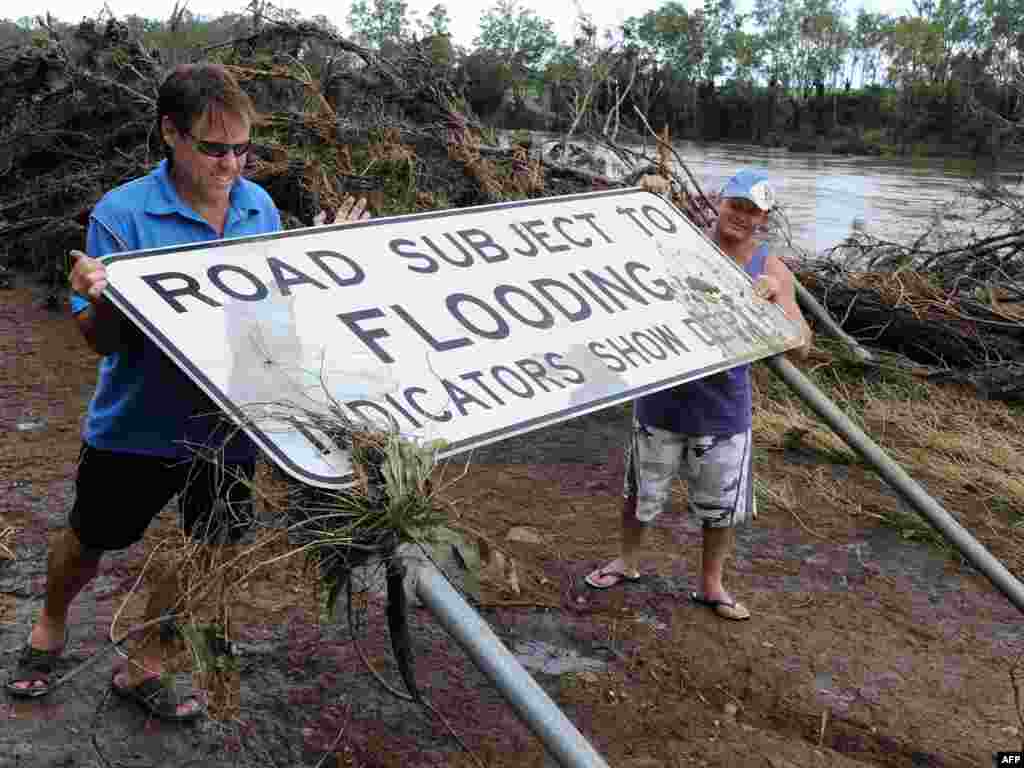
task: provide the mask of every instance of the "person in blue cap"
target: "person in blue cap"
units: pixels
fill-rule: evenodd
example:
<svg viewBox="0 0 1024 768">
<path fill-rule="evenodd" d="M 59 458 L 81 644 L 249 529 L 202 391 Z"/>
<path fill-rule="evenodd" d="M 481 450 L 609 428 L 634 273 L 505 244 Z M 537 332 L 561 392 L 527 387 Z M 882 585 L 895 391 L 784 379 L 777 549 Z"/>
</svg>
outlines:
<svg viewBox="0 0 1024 768">
<path fill-rule="evenodd" d="M 650 523 L 669 505 L 671 485 L 681 468 L 687 480 L 689 510 L 702 524 L 701 590 L 690 594 L 693 601 L 712 609 L 720 617 L 735 620 L 749 619 L 750 611 L 723 587 L 724 564 L 733 548 L 735 526 L 747 524 L 756 516 L 751 457 L 752 398 L 748 364 L 637 399 L 634 408 L 634 423 L 627 455 L 620 556 L 584 577 L 591 588 L 604 589 L 641 578 L 638 558 Z M 730 178 L 721 191 L 717 220 L 710 235 L 726 255 L 734 259 L 754 281 L 754 290 L 760 297 L 775 302 L 801 328 L 801 343 L 788 354 L 805 359 L 813 336 L 796 302 L 793 273 L 755 237 L 776 205 L 776 196 L 766 171 L 745 168 Z M 660 191 L 654 179 L 640 185 L 652 191 Z"/>
</svg>

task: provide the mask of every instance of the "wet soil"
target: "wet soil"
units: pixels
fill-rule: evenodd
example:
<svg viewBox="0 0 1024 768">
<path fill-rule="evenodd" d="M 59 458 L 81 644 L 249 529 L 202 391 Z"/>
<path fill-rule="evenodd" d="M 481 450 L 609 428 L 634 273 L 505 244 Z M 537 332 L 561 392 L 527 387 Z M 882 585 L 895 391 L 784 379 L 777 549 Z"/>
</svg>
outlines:
<svg viewBox="0 0 1024 768">
<path fill-rule="evenodd" d="M 666 514 L 655 524 L 641 582 L 596 593 L 583 585 L 582 576 L 616 552 L 626 410 L 619 407 L 476 452 L 467 474 L 450 491 L 462 521 L 486 534 L 514 558 L 520 592 L 493 583 L 485 588 L 480 612 L 611 765 L 635 768 L 690 766 L 989 766 L 993 750 L 1021 749 L 1021 723 L 1015 707 L 1009 668 L 1023 648 L 1019 614 L 983 577 L 937 550 L 905 539 L 873 518 L 833 506 L 801 473 L 808 461 L 884 509 L 899 504 L 876 477 L 860 465 L 835 465 L 778 451 L 760 450 L 756 469 L 763 482 L 797 481 L 801 517 L 765 504 L 754 526 L 740 532 L 728 582 L 754 614 L 748 623 L 726 622 L 686 599 L 696 585 L 700 532 L 683 514 Z M 0 766 L 383 766 L 546 766 L 555 764 L 494 688 L 422 607 L 411 609 L 417 679 L 439 716 L 386 694 L 365 671 L 353 648 L 347 620 L 323 621 L 296 567 L 285 566 L 253 579 L 235 610 L 240 706 L 234 717 L 182 726 L 160 724 L 107 692 L 115 657 L 106 656 L 50 697 L 29 703 L 0 696 Z M 81 343 L 67 313 L 46 310 L 43 292 L 24 284 L 0 294 L 0 530 L 13 526 L 15 561 L 0 561 L 0 668 L 9 669 L 43 601 L 48 537 L 63 526 L 72 497 L 81 418 L 94 384 L 96 359 Z M 66 670 L 104 648 L 112 618 L 131 589 L 154 539 L 176 525 L 169 508 L 141 544 L 105 559 L 100 576 L 73 605 Z M 388 647 L 382 597 L 370 597 L 361 644 L 383 675 L 397 682 Z M 111 490 L 111 516 L 131 504 L 130 477 Z M 981 539 L 999 556 L 1010 558 L 1013 544 L 994 530 Z M 133 598 L 120 620 L 128 623 L 141 616 L 142 604 Z M 960 494 L 964 525 L 973 521 L 969 495 Z M 512 528 L 530 529 L 527 542 L 506 540 Z M 472 751 L 472 758 L 460 748 L 445 720 Z"/>
</svg>

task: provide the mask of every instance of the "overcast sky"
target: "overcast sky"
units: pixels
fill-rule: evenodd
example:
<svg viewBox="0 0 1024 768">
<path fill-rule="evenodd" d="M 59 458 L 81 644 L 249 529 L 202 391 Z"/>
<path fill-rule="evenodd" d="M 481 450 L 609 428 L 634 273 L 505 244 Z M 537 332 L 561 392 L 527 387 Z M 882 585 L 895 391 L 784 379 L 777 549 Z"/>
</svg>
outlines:
<svg viewBox="0 0 1024 768">
<path fill-rule="evenodd" d="M 581 0 L 584 10 L 591 14 L 599 27 L 617 24 L 630 16 L 638 16 L 663 4 L 663 0 Z M 480 17 L 487 8 L 493 5 L 493 0 L 442 0 L 448 9 L 451 20 L 451 32 L 456 43 L 468 46 L 478 31 Z M 554 22 L 556 33 L 563 42 L 571 41 L 576 15 L 574 0 L 521 0 L 521 5 Z M 298 10 L 305 17 L 322 14 L 333 21 L 338 28 L 347 33 L 347 16 L 350 3 L 346 0 L 281 0 L 274 5 Z M 40 4 L 22 12 L 29 14 L 39 14 L 47 11 L 65 22 L 77 22 L 85 15 L 95 17 L 103 6 L 101 1 L 90 6 L 90 0 L 43 0 Z M 116 15 L 138 14 L 145 17 L 167 19 L 173 6 L 173 0 L 108 0 L 108 5 Z M 218 16 L 225 12 L 243 12 L 246 4 L 243 0 L 234 5 L 228 0 L 190 0 L 187 7 L 196 14 Z M 911 0 L 898 0 L 888 3 L 883 0 L 847 0 L 848 11 L 855 11 L 862 6 L 876 12 L 885 5 L 892 12 L 909 9 Z M 421 19 L 438 0 L 408 0 L 409 9 L 418 13 Z M 2 13 L 15 19 L 22 14 L 9 4 Z M 691 9 L 703 6 L 703 0 L 682 0 Z M 740 9 L 752 7 L 752 0 L 740 0 L 737 4 Z"/>
</svg>

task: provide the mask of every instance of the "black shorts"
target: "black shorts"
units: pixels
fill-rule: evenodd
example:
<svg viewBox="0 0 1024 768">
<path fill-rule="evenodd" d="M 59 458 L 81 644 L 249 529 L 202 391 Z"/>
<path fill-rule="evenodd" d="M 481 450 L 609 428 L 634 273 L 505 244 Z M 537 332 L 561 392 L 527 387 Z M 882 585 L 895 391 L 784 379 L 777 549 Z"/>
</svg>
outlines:
<svg viewBox="0 0 1024 768">
<path fill-rule="evenodd" d="M 69 515 L 69 524 L 81 542 L 91 550 L 121 550 L 140 540 L 151 522 L 176 494 L 182 527 L 188 536 L 205 541 L 236 541 L 247 529 L 252 517 L 252 495 L 249 484 L 255 473 L 255 460 L 238 463 L 217 464 L 203 459 L 174 459 L 102 450 L 84 443 L 79 457 L 75 501 Z"/>
</svg>

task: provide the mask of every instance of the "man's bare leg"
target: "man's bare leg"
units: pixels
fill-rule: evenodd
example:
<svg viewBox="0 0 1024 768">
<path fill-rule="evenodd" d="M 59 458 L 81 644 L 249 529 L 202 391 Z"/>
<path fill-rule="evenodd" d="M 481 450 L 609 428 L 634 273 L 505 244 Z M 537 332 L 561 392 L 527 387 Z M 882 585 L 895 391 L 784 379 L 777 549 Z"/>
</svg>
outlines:
<svg viewBox="0 0 1024 768">
<path fill-rule="evenodd" d="M 703 527 L 701 574 L 701 593 L 705 599 L 731 602 L 732 598 L 725 589 L 723 585 L 723 576 L 725 561 L 732 552 L 734 539 L 732 527 Z"/>
<path fill-rule="evenodd" d="M 166 652 L 169 646 L 162 640 L 161 626 L 155 626 L 144 634 L 143 641 L 120 671 L 115 674 L 114 685 L 120 688 L 131 688 L 148 679 L 161 676 L 164 670 Z M 156 619 L 175 608 L 179 597 L 179 585 L 177 572 L 169 571 L 153 584 L 143 621 L 148 622 Z M 176 710 L 178 716 L 186 716 L 203 708 L 197 699 L 189 699 L 178 704 Z"/>
<path fill-rule="evenodd" d="M 628 578 L 639 577 L 639 561 L 641 549 L 646 539 L 647 525 L 636 518 L 637 501 L 635 496 L 627 496 L 624 500 L 622 510 L 622 532 L 620 556 L 588 577 L 593 584 L 599 587 L 612 586 L 623 578 L 622 573 Z"/>
<path fill-rule="evenodd" d="M 62 649 L 65 639 L 67 615 L 71 604 L 84 587 L 97 575 L 103 551 L 91 549 L 82 544 L 72 529 L 65 529 L 55 534 L 51 541 L 48 555 L 47 588 L 44 606 L 30 634 L 29 644 L 38 650 L 55 651 Z M 25 690 L 32 686 L 46 687 L 42 681 L 14 683 L 14 687 Z"/>
</svg>

